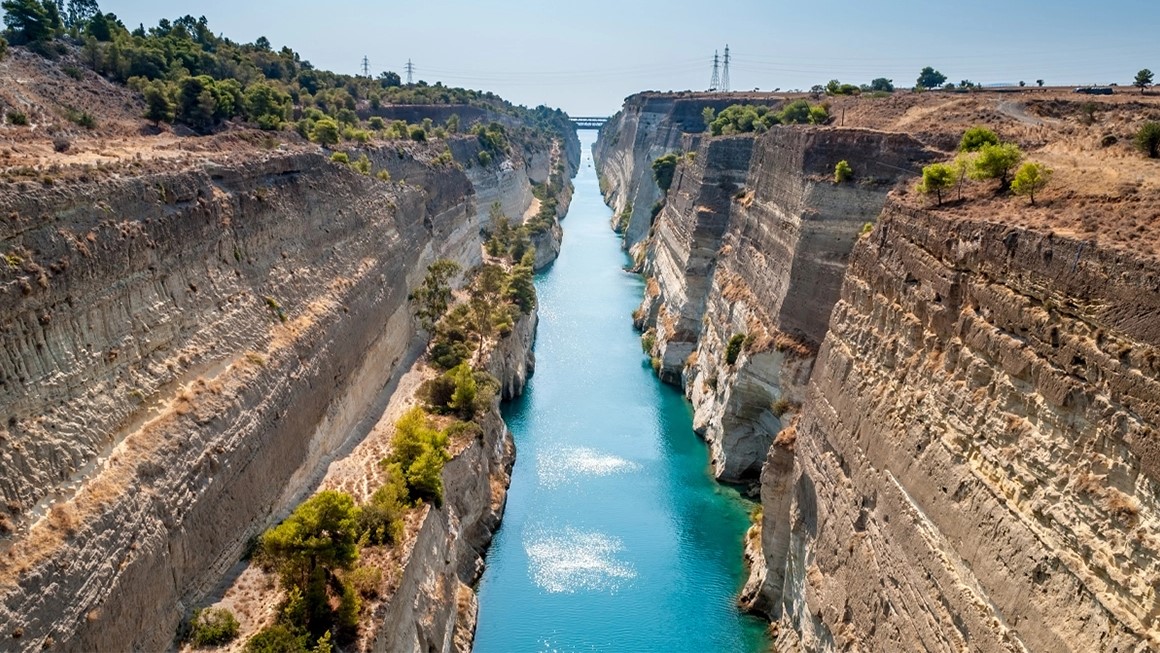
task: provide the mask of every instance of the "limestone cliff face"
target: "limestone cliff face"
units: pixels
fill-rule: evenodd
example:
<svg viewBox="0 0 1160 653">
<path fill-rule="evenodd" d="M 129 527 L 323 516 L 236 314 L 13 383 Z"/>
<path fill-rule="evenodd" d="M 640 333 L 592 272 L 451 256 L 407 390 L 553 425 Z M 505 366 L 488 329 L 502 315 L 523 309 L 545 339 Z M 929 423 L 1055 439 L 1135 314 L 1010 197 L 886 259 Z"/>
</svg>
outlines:
<svg viewBox="0 0 1160 653">
<path fill-rule="evenodd" d="M 1160 419 L 1160 289 L 1155 262 L 1095 245 L 991 222 L 954 220 L 909 207 L 888 191 L 915 173 L 928 154 L 908 136 L 856 130 L 778 127 L 763 135 L 706 139 L 686 135 L 678 148 L 685 153 L 643 252 L 647 294 L 636 314 L 662 379 L 682 385 L 695 406 L 695 427 L 709 440 L 718 477 L 744 481 L 760 474 L 762 518 L 745 542 L 752 573 L 741 601 L 774 622 L 781 651 L 1142 651 L 1160 648 L 1157 484 Z M 624 201 L 633 155 L 606 140 L 597 146 L 610 202 Z M 832 183 L 833 164 L 845 158 L 856 172 L 853 182 Z M 630 106 L 606 135 L 640 122 Z M 675 149 L 671 137 L 659 131 L 657 152 Z"/>
<path fill-rule="evenodd" d="M 1160 410 L 1160 293 L 1155 264 L 1087 244 L 992 223 L 952 222 L 928 213 L 891 205 L 872 234 L 858 243 L 813 374 L 795 441 L 792 467 L 773 453 L 763 475 L 764 533 L 767 599 L 788 643 L 808 649 L 923 650 L 1140 651 L 1160 645 L 1158 582 L 1157 439 Z"/>
<path fill-rule="evenodd" d="M 651 223 L 651 209 L 663 196 L 654 179 L 651 166 L 654 160 L 672 151 L 681 149 L 683 135 L 687 133 L 700 133 L 706 128 L 701 113 L 706 107 L 718 111 L 740 100 L 719 96 L 676 96 L 669 94 L 642 93 L 627 98 L 623 108 L 602 128 L 594 153 L 605 201 L 614 209 L 614 225 L 627 208 L 631 215 L 624 228 L 624 249 L 630 250 L 647 237 Z"/>
<path fill-rule="evenodd" d="M 802 399 L 816 348 L 825 335 L 829 312 L 835 302 L 850 249 L 865 225 L 876 218 L 898 176 L 924 156 L 921 148 L 907 137 L 863 131 L 786 127 L 756 137 L 752 135 L 706 139 L 686 138 L 691 153 L 680 165 L 648 244 L 643 269 L 650 278 L 647 295 L 637 314 L 640 326 L 655 334 L 654 354 L 661 379 L 684 387 L 695 408 L 694 426 L 711 445 L 717 477 L 731 481 L 756 480 L 773 438 Z M 835 185 L 831 173 L 838 160 L 847 160 L 858 173 L 858 179 Z M 740 347 L 731 362 L 726 351 L 734 338 Z"/>
<path fill-rule="evenodd" d="M 0 443 L 3 539 L 0 543 L 0 631 L 12 650 L 157 650 L 167 648 L 181 619 L 239 558 L 247 541 L 286 513 L 316 482 L 329 460 L 366 434 L 365 418 L 419 351 L 406 297 L 433 259 L 449 256 L 468 268 L 480 261 L 480 231 L 494 200 L 520 215 L 530 203 L 530 176 L 524 159 L 482 170 L 426 163 L 432 155 L 410 145 L 368 151 L 375 164 L 406 184 L 380 182 L 328 161 L 321 153 L 274 153 L 260 160 L 33 193 L 7 194 L 0 201 L 0 240 L 5 258 L 0 271 Z M 522 367 L 514 357 L 503 371 L 515 389 Z"/>
</svg>

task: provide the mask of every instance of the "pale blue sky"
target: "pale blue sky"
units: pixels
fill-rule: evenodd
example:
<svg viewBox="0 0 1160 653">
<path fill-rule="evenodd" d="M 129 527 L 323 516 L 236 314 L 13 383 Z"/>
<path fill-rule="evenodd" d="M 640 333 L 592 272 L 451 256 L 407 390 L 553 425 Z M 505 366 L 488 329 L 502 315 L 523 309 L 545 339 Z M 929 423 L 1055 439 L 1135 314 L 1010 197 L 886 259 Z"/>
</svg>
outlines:
<svg viewBox="0 0 1160 653">
<path fill-rule="evenodd" d="M 373 71 L 402 71 L 407 58 L 414 60 L 419 80 L 491 90 L 519 104 L 559 106 L 575 116 L 616 112 L 625 96 L 640 90 L 704 89 L 710 81 L 713 50 L 732 46 L 731 84 L 734 89 L 806 88 L 833 78 L 860 84 L 881 75 L 909 87 L 923 65 L 933 65 L 956 83 L 965 78 L 982 83 L 1045 79 L 1049 84 L 1128 83 L 1140 67 L 1160 71 L 1160 0 L 1055 1 L 999 0 L 884 0 L 878 1 L 690 0 L 592 0 L 582 3 L 560 3 L 549 0 L 415 0 L 408 2 L 329 0 L 266 2 L 235 0 L 103 0 L 102 9 L 116 13 L 129 27 L 186 14 L 205 15 L 214 31 L 247 43 L 264 34 L 276 48 L 288 44 L 318 67 L 349 73 L 358 72 L 362 56 L 369 56 Z"/>
</svg>

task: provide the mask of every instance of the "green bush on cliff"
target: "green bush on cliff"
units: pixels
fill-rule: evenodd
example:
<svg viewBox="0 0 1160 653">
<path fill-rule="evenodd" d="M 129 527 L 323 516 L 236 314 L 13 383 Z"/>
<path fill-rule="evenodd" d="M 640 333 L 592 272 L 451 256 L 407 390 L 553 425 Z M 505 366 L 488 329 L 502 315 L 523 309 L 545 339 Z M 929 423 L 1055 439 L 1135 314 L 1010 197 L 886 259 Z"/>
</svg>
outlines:
<svg viewBox="0 0 1160 653">
<path fill-rule="evenodd" d="M 246 653 L 311 653 L 307 634 L 300 629 L 296 629 L 282 624 L 277 623 L 263 629 L 254 635 L 246 642 L 245 649 Z"/>
<path fill-rule="evenodd" d="M 667 192 L 671 186 L 679 158 L 677 153 L 670 153 L 656 159 L 652 164 L 652 168 L 655 180 L 662 192 Z"/>
<path fill-rule="evenodd" d="M 922 173 L 922 181 L 916 186 L 916 191 L 922 194 L 934 194 L 937 199 L 937 204 L 941 205 L 943 191 L 952 188 L 956 182 L 956 175 L 955 170 L 951 165 L 944 163 L 935 163 L 924 167 Z"/>
<path fill-rule="evenodd" d="M 432 427 L 424 410 L 416 406 L 403 415 L 395 424 L 395 431 L 391 441 L 391 453 L 385 460 L 387 465 L 397 465 L 405 480 L 408 494 L 411 499 L 429 501 L 437 506 L 441 505 L 443 488 L 441 474 L 444 463 L 449 459 L 448 448 L 448 434 Z"/>
<path fill-rule="evenodd" d="M 519 308 L 520 312 L 526 315 L 531 313 L 535 309 L 537 300 L 533 279 L 532 265 L 521 263 L 513 267 L 508 280 L 506 298 Z"/>
<path fill-rule="evenodd" d="M 643 353 L 650 355 L 652 354 L 656 344 L 656 332 L 654 328 L 650 328 L 644 332 L 641 337 L 641 345 Z"/>
<path fill-rule="evenodd" d="M 190 621 L 190 630 L 188 641 L 196 647 L 220 646 L 234 640 L 238 636 L 239 628 L 239 623 L 233 613 L 225 608 L 209 608 L 196 610 Z"/>
<path fill-rule="evenodd" d="M 742 350 L 746 335 L 738 333 L 733 335 L 728 342 L 725 351 L 725 360 L 728 365 L 732 365 L 736 363 Z"/>
<path fill-rule="evenodd" d="M 401 542 L 403 533 L 403 517 L 409 504 L 407 487 L 402 469 L 396 465 L 386 465 L 386 480 L 382 486 L 376 490 L 367 504 L 359 508 L 358 515 L 358 531 L 369 545 L 381 545 Z"/>
<path fill-rule="evenodd" d="M 979 151 L 984 145 L 999 145 L 1000 141 L 997 135 L 991 130 L 985 127 L 979 126 L 976 126 L 966 129 L 961 139 L 959 149 L 960 152 L 974 152 Z"/>
<path fill-rule="evenodd" d="M 969 172 L 970 178 L 978 180 L 999 179 L 1001 190 L 1007 190 L 1010 174 L 1022 160 L 1024 155 L 1020 148 L 1012 143 L 1001 143 L 999 144 L 985 144 L 980 147 Z"/>
<path fill-rule="evenodd" d="M 841 183 L 850 179 L 853 177 L 853 169 L 846 160 L 841 160 L 835 165 L 834 178 L 835 183 Z"/>
<path fill-rule="evenodd" d="M 314 640 L 329 639 L 329 633 L 337 632 L 342 641 L 350 641 L 355 634 L 346 619 L 352 607 L 348 602 L 346 587 L 337 574 L 352 567 L 359 557 L 359 510 L 350 494 L 327 489 L 304 501 L 284 522 L 265 532 L 259 540 L 257 559 L 262 566 L 278 573 L 281 584 L 287 590 L 288 600 L 282 611 L 281 623 L 293 633 L 303 629 Z M 336 600 L 339 606 L 337 610 L 333 607 Z"/>
<path fill-rule="evenodd" d="M 779 116 L 768 106 L 748 105 L 738 105 L 728 107 L 717 114 L 713 121 L 709 123 L 709 132 L 715 136 L 747 133 L 756 131 L 763 132 L 779 122 Z"/>
<path fill-rule="evenodd" d="M 430 331 L 447 310 L 452 298 L 452 293 L 450 282 L 457 275 L 461 269 L 458 263 L 449 259 L 439 259 L 430 265 L 423 282 L 411 293 L 410 298 L 414 305 L 414 312 L 424 330 Z"/>
</svg>

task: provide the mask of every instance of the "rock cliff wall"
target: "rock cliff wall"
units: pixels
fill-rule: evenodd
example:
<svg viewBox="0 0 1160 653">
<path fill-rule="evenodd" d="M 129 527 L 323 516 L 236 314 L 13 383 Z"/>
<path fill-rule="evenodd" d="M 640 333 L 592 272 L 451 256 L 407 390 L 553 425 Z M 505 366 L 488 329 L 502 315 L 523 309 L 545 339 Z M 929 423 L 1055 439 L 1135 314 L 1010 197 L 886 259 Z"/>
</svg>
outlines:
<svg viewBox="0 0 1160 653">
<path fill-rule="evenodd" d="M 630 217 L 623 226 L 624 248 L 630 250 L 647 237 L 652 220 L 651 211 L 663 194 L 655 183 L 651 166 L 654 160 L 672 151 L 681 149 L 684 134 L 702 132 L 706 128 L 701 114 L 706 107 L 718 111 L 732 104 L 747 101 L 736 97 L 697 95 L 682 96 L 667 94 L 643 93 L 628 97 L 622 110 L 612 117 L 601 130 L 594 152 L 605 200 L 614 210 L 613 224 L 627 211 Z"/>
<path fill-rule="evenodd" d="M 0 266 L 0 453 L 3 539 L 0 543 L 0 628 L 11 650 L 159 650 L 169 646 L 179 621 L 239 558 L 247 541 L 282 516 L 316 484 L 328 462 L 368 433 L 367 421 L 418 352 L 406 297 L 433 259 L 449 256 L 469 268 L 480 261 L 480 233 L 492 201 L 519 215 L 528 208 L 538 165 L 518 155 L 508 166 L 468 167 L 474 138 L 450 144 L 462 167 L 434 164 L 434 153 L 409 144 L 368 150 L 376 169 L 387 169 L 396 183 L 385 183 L 332 163 L 322 153 L 272 153 L 259 160 L 221 163 L 194 170 L 17 194 L 0 198 L 0 250 L 6 258 Z"/>
<path fill-rule="evenodd" d="M 784 627 L 784 641 L 807 649 L 1105 651 L 1147 651 L 1159 645 L 1157 590 L 1157 427 L 1160 417 L 1160 288 L 1155 263 L 1081 242 L 992 223 L 950 221 L 926 212 L 890 204 L 874 231 L 857 245 L 817 361 L 795 438 L 792 467 L 774 453 L 763 476 L 764 542 L 769 603 Z"/>
<path fill-rule="evenodd" d="M 745 606 L 772 619 L 778 651 L 889 650 L 960 651 L 1145 651 L 1160 647 L 1156 466 L 1160 403 L 1160 279 L 1155 261 L 1096 244 L 980 219 L 954 219 L 911 207 L 890 188 L 910 182 L 929 153 L 907 135 L 848 129 L 778 127 L 763 135 L 704 139 L 686 136 L 680 146 L 662 129 L 652 155 L 676 149 L 686 152 L 642 253 L 647 295 L 635 316 L 662 379 L 683 385 L 695 408 L 695 427 L 709 440 L 718 477 L 743 482 L 760 474 L 761 518 L 746 542 L 752 577 L 741 597 Z M 619 210 L 632 187 L 634 155 L 649 146 L 603 140 L 640 121 L 628 106 L 596 149 L 610 202 Z M 855 169 L 854 181 L 833 184 L 833 165 L 843 158 Z"/>
<path fill-rule="evenodd" d="M 638 325 L 652 336 L 654 361 L 662 379 L 683 387 L 695 406 L 694 426 L 711 445 L 714 468 L 720 479 L 736 482 L 756 480 L 774 436 L 802 399 L 817 346 L 825 335 L 829 312 L 837 298 L 848 253 L 865 225 L 876 217 L 898 177 L 924 157 L 923 149 L 907 137 L 866 131 L 781 128 L 765 134 L 706 139 L 686 138 L 689 154 L 684 156 L 647 244 L 642 270 L 649 279 L 647 295 L 637 313 Z M 859 176 L 854 180 L 836 185 L 831 175 L 838 160 L 848 160 Z M 728 345 L 735 338 L 740 346 L 729 361 Z"/>
</svg>

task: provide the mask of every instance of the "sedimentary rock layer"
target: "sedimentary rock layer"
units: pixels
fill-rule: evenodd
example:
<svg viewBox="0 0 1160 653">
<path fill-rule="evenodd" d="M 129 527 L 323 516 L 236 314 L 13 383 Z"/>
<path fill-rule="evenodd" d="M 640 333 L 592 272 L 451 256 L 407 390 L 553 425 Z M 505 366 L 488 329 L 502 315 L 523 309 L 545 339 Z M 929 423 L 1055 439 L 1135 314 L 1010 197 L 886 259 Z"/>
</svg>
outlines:
<svg viewBox="0 0 1160 653">
<path fill-rule="evenodd" d="M 695 407 L 695 428 L 710 442 L 717 477 L 731 481 L 756 480 L 774 436 L 803 397 L 815 350 L 825 334 L 830 310 L 836 301 L 849 251 L 867 223 L 875 219 L 897 179 L 926 156 L 919 145 L 907 137 L 860 130 L 780 128 L 766 134 L 704 139 L 686 137 L 689 154 L 684 156 L 648 242 L 642 270 L 650 279 L 647 295 L 637 315 L 639 326 L 655 334 L 653 352 L 661 379 L 683 386 Z M 845 159 L 858 172 L 856 179 L 839 184 L 833 181 L 834 164 Z M 731 338 L 742 343 L 732 362 L 725 353 Z"/>
<path fill-rule="evenodd" d="M 652 162 L 671 151 L 682 149 L 682 140 L 685 134 L 702 132 L 706 128 L 701 113 L 706 107 L 718 111 L 739 100 L 717 95 L 682 95 L 642 93 L 626 98 L 623 109 L 610 119 L 602 129 L 594 152 L 605 200 L 613 209 L 613 224 L 627 211 L 631 215 L 624 226 L 624 249 L 629 250 L 647 237 L 652 220 L 652 207 L 664 196 L 653 179 Z"/>
<path fill-rule="evenodd" d="M 1153 263 L 1094 245 L 991 223 L 950 221 L 926 212 L 890 205 L 875 230 L 857 245 L 813 375 L 796 437 L 794 466 L 767 464 L 763 490 L 766 565 L 772 572 L 768 596 L 789 640 L 811 651 L 855 646 L 868 650 L 929 650 L 1134 651 L 1158 646 L 1158 570 L 1157 441 L 1160 404 L 1160 279 Z"/>
<path fill-rule="evenodd" d="M 368 150 L 372 162 L 406 184 L 382 182 L 331 162 L 321 153 L 271 154 L 259 160 L 17 195 L 0 199 L 0 241 L 5 258 L 0 285 L 0 455 L 6 472 L 0 478 L 5 535 L 0 547 L 0 631 L 14 650 L 158 650 L 170 644 L 179 621 L 239 558 L 248 540 L 286 513 L 317 481 L 326 463 L 366 434 L 369 418 L 418 351 L 406 297 L 434 258 L 449 257 L 469 268 L 480 261 L 480 230 L 494 201 L 512 215 L 522 215 L 531 201 L 534 152 L 518 152 L 511 165 L 472 166 L 478 146 L 467 137 L 451 143 L 460 166 L 433 164 L 423 151 L 393 147 Z"/>
<path fill-rule="evenodd" d="M 648 291 L 637 316 L 661 377 L 684 386 L 696 408 L 696 427 L 710 440 L 717 475 L 733 481 L 761 472 L 761 523 L 746 541 L 752 575 L 742 601 L 776 623 L 778 650 L 1073 651 L 1144 651 L 1160 647 L 1157 478 L 1160 422 L 1160 278 L 1156 261 L 1099 245 L 1009 226 L 1002 215 L 958 221 L 915 208 L 889 190 L 912 175 L 929 154 L 907 136 L 845 129 L 776 127 L 767 135 L 676 139 L 662 128 L 653 150 L 647 136 L 621 144 L 604 138 L 597 148 L 608 197 L 618 210 L 650 177 L 642 159 L 676 149 L 696 153 L 681 162 L 642 261 Z M 856 172 L 853 182 L 833 184 L 833 165 L 845 158 Z M 605 135 L 624 137 L 623 126 L 640 123 L 631 105 Z M 739 336 L 735 363 L 726 361 L 729 342 Z"/>
</svg>

